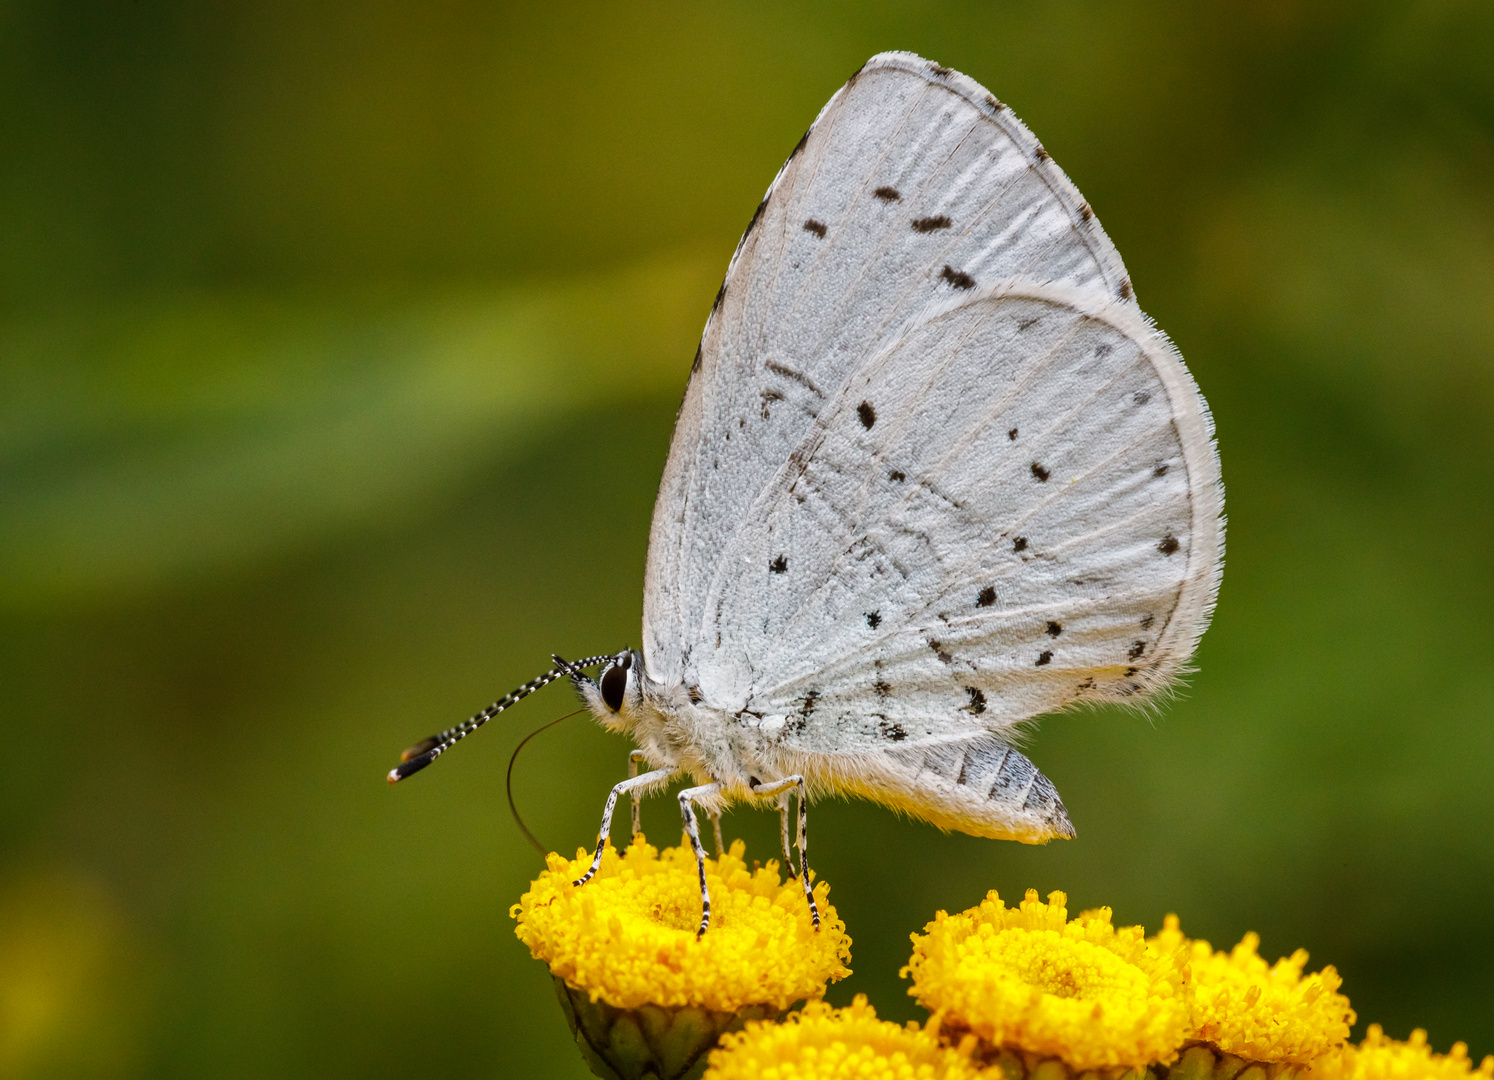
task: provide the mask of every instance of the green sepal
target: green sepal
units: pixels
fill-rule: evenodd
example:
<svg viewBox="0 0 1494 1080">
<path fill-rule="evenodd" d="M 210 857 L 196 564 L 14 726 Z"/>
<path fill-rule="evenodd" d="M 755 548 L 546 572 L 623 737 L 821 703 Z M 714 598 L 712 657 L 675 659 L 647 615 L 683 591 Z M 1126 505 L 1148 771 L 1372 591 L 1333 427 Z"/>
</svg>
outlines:
<svg viewBox="0 0 1494 1080">
<path fill-rule="evenodd" d="M 670 1008 L 649 1004 L 626 1010 L 593 1000 L 587 992 L 569 986 L 562 978 L 554 977 L 556 992 L 576 1044 L 591 1072 L 605 1080 L 698 1080 L 705 1070 L 709 1051 L 717 1045 L 722 1035 L 742 1028 L 749 1020 L 781 1020 L 787 1011 L 751 1005 L 737 1012 L 717 1012 L 694 1006 Z"/>
</svg>

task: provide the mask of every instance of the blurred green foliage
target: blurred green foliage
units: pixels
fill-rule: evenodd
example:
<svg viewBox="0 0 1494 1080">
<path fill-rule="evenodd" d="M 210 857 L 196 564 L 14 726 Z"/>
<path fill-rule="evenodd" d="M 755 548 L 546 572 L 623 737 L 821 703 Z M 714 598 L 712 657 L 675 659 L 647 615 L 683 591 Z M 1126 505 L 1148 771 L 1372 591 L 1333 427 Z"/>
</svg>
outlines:
<svg viewBox="0 0 1494 1080">
<path fill-rule="evenodd" d="M 946 835 L 859 803 L 816 807 L 816 860 L 854 937 L 854 975 L 833 996 L 867 991 L 885 1016 L 915 1015 L 895 972 L 932 912 L 1035 886 L 1155 928 L 1168 910 L 1220 947 L 1257 928 L 1270 957 L 1301 946 L 1340 969 L 1361 1019 L 1494 1053 L 1494 782 L 1494 8 L 1470 2 L 719 4 L 49 4 L 0 5 L 0 709 L 10 759 L 0 786 L 0 1076 L 37 1077 L 583 1076 L 543 971 L 513 938 L 507 911 L 539 864 L 505 813 L 502 768 L 518 737 L 570 705 L 552 688 L 410 785 L 383 785 L 394 753 L 567 655 L 635 644 L 651 502 L 694 343 L 730 248 L 776 168 L 828 95 L 872 52 L 906 47 L 970 73 L 1014 106 L 1082 189 L 1126 258 L 1144 305 L 1180 344 L 1216 413 L 1231 517 L 1225 589 L 1189 689 L 1153 716 L 1102 710 L 1049 719 L 1028 748 L 1066 798 L 1080 839 L 1039 849 Z M 567 851 L 587 842 L 627 746 L 579 718 L 536 740 L 521 761 L 516 792 L 539 836 Z M 774 821 L 743 809 L 726 823 L 763 857 L 773 852 Z M 657 840 L 677 827 L 664 802 L 644 812 Z"/>
</svg>

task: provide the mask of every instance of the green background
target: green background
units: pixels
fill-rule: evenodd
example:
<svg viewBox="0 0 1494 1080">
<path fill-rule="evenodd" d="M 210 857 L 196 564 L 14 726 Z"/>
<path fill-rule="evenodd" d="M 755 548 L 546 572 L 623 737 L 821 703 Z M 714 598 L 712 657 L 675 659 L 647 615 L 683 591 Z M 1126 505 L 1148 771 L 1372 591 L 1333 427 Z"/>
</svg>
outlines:
<svg viewBox="0 0 1494 1080">
<path fill-rule="evenodd" d="M 1361 1019 L 1494 1053 L 1494 569 L 1494 7 L 1460 2 L 804 4 L 140 3 L 0 3 L 0 728 L 0 1074 L 9 1077 L 583 1076 L 543 970 L 514 938 L 507 911 L 540 865 L 505 810 L 502 770 L 520 736 L 571 707 L 566 690 L 550 688 L 408 785 L 383 784 L 398 750 L 568 656 L 635 645 L 651 503 L 694 344 L 732 246 L 774 172 L 826 98 L 874 51 L 908 48 L 969 73 L 1014 107 L 1081 187 L 1127 260 L 1142 304 L 1177 341 L 1215 412 L 1228 495 L 1229 557 L 1218 612 L 1186 692 L 1150 715 L 1104 709 L 1048 719 L 1028 749 L 1065 797 L 1080 838 L 1041 849 L 941 834 L 870 805 L 824 802 L 813 813 L 815 861 L 852 933 L 855 974 L 831 998 L 863 991 L 892 1019 L 917 1015 L 896 975 L 911 930 L 996 888 L 1013 900 L 1030 885 L 1156 928 L 1167 911 L 1221 947 L 1255 928 L 1270 959 L 1301 946 L 1341 971 Z M 521 760 L 515 791 L 538 835 L 566 851 L 587 842 L 628 747 L 580 717 L 537 738 Z M 758 857 L 772 855 L 773 818 L 742 809 L 726 821 Z M 655 840 L 674 840 L 671 806 L 644 811 Z"/>
</svg>

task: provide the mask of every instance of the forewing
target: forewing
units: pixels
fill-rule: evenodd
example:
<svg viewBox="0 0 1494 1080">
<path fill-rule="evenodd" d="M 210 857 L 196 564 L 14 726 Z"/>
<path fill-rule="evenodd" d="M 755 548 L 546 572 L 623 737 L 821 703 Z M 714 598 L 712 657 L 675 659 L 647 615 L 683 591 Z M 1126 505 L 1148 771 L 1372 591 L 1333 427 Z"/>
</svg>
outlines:
<svg viewBox="0 0 1494 1080">
<path fill-rule="evenodd" d="M 714 647 L 720 625 L 704 601 L 724 551 L 767 485 L 851 372 L 926 305 L 1010 276 L 1023 275 L 1121 299 L 1131 296 L 1124 267 L 1084 200 L 1020 121 L 973 80 L 904 52 L 875 57 L 832 98 L 775 180 L 738 246 L 706 328 L 681 410 L 655 511 L 645 594 L 644 647 L 651 676 L 669 682 L 695 680 L 692 658 L 702 646 Z"/>
<path fill-rule="evenodd" d="M 1002 733 L 1026 718 L 1079 701 L 1134 699 L 1169 683 L 1192 653 L 1217 594 L 1222 546 L 1222 488 L 1207 408 L 1176 351 L 1134 306 L 1079 289 L 1014 279 L 933 308 L 847 377 L 750 507 L 724 550 L 706 602 L 705 636 L 695 661 L 706 699 L 765 716 L 785 749 L 817 753 L 853 752 Z"/>
</svg>

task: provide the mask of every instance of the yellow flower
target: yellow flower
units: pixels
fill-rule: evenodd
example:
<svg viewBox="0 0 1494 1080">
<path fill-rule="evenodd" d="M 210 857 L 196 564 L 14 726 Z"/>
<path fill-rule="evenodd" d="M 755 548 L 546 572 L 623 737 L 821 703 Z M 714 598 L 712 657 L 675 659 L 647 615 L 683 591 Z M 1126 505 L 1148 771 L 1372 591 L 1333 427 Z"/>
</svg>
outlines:
<svg viewBox="0 0 1494 1080">
<path fill-rule="evenodd" d="M 799 1000 L 822 997 L 827 983 L 847 976 L 850 942 L 821 881 L 814 889 L 822 917 L 822 929 L 814 931 L 801 884 L 780 881 L 776 862 L 752 872 L 744 864 L 744 844 L 736 840 L 726 855 L 705 861 L 713 908 L 710 931 L 697 940 L 701 901 L 695 858 L 687 844 L 659 852 L 641 837 L 621 856 L 609 845 L 596 878 L 579 888 L 571 884 L 590 866 L 591 856 L 583 850 L 573 862 L 551 853 L 547 868 L 509 913 L 518 920 L 516 935 L 559 977 L 596 999 L 624 1009 L 648 1003 L 663 1006 L 696 1006 L 730 1012 L 747 1005 L 770 1005 L 780 1010 Z"/>
<path fill-rule="evenodd" d="M 1190 1030 L 1190 1000 L 1184 985 L 1185 953 L 1146 940 L 1141 927 L 1113 927 L 1108 907 L 1067 920 L 1066 895 L 1054 891 L 1045 904 L 1030 889 L 1017 909 L 1007 908 L 994 890 L 981 905 L 953 917 L 941 912 L 922 935 L 913 935 L 914 951 L 904 975 L 913 975 L 911 993 L 956 1037 L 965 1030 L 979 1037 L 985 1057 L 999 1061 L 1008 1072 L 1031 1072 L 1044 1059 L 1058 1059 L 1074 1070 L 1126 1070 L 1172 1061 Z"/>
<path fill-rule="evenodd" d="M 835 1010 L 822 1002 L 813 1002 L 781 1024 L 753 1021 L 740 1033 L 725 1036 L 721 1047 L 711 1052 L 704 1080 L 938 1080 L 975 1080 L 981 1072 L 963 1053 L 942 1046 L 935 1035 L 912 1022 L 906 1027 L 878 1019 L 863 995 L 857 995 L 850 1007 Z"/>
<path fill-rule="evenodd" d="M 1433 1054 L 1427 1043 L 1426 1032 L 1420 1029 L 1413 1031 L 1409 1040 L 1402 1042 L 1386 1038 L 1380 1026 L 1372 1023 L 1364 1040 L 1358 1047 L 1346 1046 L 1326 1055 L 1313 1065 L 1308 1075 L 1309 1080 L 1467 1080 L 1471 1077 L 1487 1080 L 1494 1076 L 1494 1056 L 1486 1056 L 1476 1070 L 1471 1064 L 1465 1043 L 1456 1043 L 1448 1055 Z"/>
<path fill-rule="evenodd" d="M 1342 980 L 1331 965 L 1305 978 L 1302 974 L 1309 954 L 1301 949 L 1269 966 L 1258 954 L 1259 936 L 1250 932 L 1229 952 L 1215 952 L 1207 941 L 1185 939 L 1176 916 L 1170 914 L 1153 942 L 1166 951 L 1184 950 L 1189 959 L 1195 1008 L 1192 1040 L 1209 1043 L 1220 1051 L 1249 1062 L 1304 1065 L 1346 1041 L 1355 1016 L 1347 997 L 1338 992 Z"/>
</svg>

